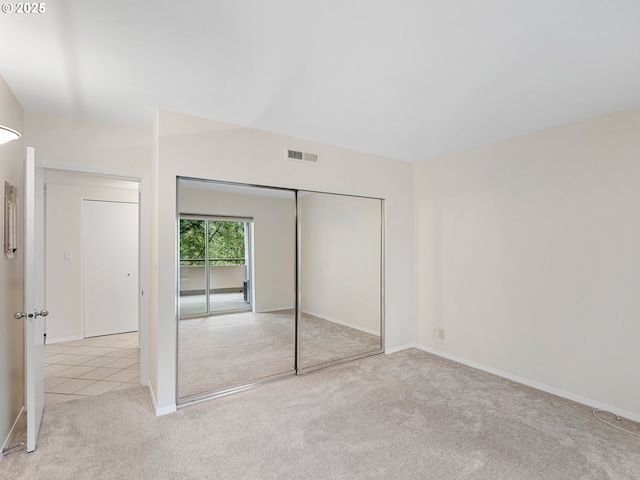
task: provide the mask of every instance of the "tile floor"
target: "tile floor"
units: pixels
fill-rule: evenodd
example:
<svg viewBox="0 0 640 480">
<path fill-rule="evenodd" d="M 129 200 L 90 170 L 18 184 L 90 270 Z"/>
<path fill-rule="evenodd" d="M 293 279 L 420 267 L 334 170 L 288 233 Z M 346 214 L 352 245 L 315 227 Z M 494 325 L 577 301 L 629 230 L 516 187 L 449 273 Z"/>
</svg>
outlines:
<svg viewBox="0 0 640 480">
<path fill-rule="evenodd" d="M 110 391 L 139 385 L 139 367 L 138 332 L 88 338 L 70 342 L 49 344 L 45 346 L 45 406 L 65 401 L 97 395 Z"/>
</svg>

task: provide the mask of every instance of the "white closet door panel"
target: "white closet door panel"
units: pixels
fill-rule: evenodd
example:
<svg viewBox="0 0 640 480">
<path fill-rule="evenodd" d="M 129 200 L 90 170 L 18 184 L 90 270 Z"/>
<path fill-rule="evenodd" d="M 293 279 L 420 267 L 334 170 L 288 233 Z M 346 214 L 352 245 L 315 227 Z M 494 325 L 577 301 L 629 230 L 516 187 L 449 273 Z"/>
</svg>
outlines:
<svg viewBox="0 0 640 480">
<path fill-rule="evenodd" d="M 114 262 L 115 258 L 114 245 L 113 210 L 109 202 L 84 201 L 82 215 L 83 302 L 84 336 L 89 337 L 114 333 L 114 296 L 115 292 L 114 277 Z"/>
<path fill-rule="evenodd" d="M 115 333 L 138 331 L 138 205 L 129 203 L 114 203 L 114 254 L 115 258 L 114 265 L 114 325 Z"/>
<path fill-rule="evenodd" d="M 83 298 L 84 337 L 89 337 L 134 331 L 138 331 L 138 204 L 84 200 L 83 205 L 82 222 Z"/>
</svg>

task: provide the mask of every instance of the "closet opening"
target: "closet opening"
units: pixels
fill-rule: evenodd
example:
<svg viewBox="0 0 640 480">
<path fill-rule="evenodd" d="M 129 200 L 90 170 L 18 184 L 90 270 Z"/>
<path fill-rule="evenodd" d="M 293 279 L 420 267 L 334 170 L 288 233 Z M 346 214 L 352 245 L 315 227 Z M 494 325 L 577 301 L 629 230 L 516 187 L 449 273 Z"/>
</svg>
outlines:
<svg viewBox="0 0 640 480">
<path fill-rule="evenodd" d="M 377 198 L 177 177 L 177 266 L 179 273 L 176 289 L 178 340 L 177 376 L 177 405 L 182 406 L 239 391 L 289 376 L 303 374 L 384 352 L 384 200 Z"/>
</svg>

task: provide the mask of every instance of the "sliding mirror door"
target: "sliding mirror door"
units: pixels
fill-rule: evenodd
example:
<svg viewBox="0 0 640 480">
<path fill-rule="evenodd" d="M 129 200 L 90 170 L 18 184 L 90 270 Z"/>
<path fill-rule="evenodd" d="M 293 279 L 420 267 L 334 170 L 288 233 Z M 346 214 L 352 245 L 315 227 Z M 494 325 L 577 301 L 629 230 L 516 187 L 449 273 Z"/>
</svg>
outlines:
<svg viewBox="0 0 640 480">
<path fill-rule="evenodd" d="M 303 372 L 383 351 L 383 287 L 383 200 L 377 199 L 299 191 L 299 249 L 300 283 L 299 356 L 298 371 Z"/>
<path fill-rule="evenodd" d="M 184 403 L 249 384 L 295 373 L 295 191 L 253 187 L 190 179 L 178 179 L 178 236 L 180 259 L 178 340 L 178 402 Z"/>
</svg>

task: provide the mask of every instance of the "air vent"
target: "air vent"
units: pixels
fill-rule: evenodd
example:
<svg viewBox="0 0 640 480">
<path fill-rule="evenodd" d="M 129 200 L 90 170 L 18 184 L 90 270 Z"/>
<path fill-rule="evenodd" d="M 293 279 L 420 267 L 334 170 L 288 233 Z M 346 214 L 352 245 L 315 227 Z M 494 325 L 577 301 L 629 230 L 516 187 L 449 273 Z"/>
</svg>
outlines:
<svg viewBox="0 0 640 480">
<path fill-rule="evenodd" d="M 311 163 L 318 163 L 318 155 L 316 154 L 287 149 L 287 158 L 291 160 L 301 161 Z"/>
</svg>

